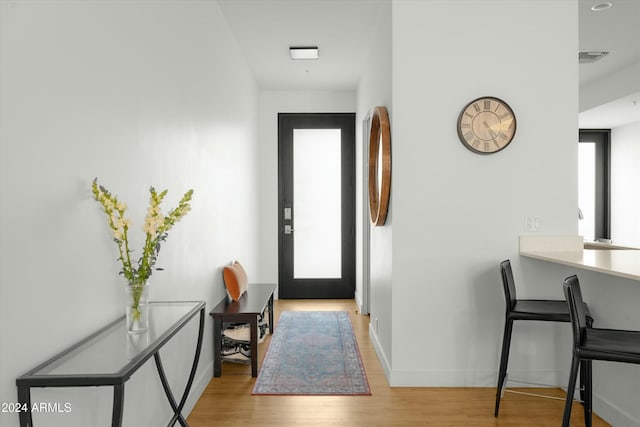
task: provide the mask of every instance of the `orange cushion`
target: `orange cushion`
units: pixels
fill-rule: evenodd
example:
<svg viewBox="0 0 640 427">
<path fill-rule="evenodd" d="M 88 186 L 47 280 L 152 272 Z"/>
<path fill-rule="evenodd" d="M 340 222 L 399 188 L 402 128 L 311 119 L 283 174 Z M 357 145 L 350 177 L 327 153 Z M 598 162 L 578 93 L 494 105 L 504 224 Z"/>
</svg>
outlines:
<svg viewBox="0 0 640 427">
<path fill-rule="evenodd" d="M 248 279 L 245 271 L 241 265 L 236 260 L 232 265 L 224 267 L 223 272 L 223 276 L 226 288 L 229 295 L 234 301 L 238 301 L 247 289 L 248 285 Z"/>
</svg>

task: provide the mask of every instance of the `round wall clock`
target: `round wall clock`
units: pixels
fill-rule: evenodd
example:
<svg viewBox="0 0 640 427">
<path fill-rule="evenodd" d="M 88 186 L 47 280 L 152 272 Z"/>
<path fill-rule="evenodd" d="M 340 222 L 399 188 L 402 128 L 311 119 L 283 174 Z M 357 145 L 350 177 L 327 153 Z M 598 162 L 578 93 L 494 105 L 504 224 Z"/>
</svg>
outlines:
<svg viewBox="0 0 640 427">
<path fill-rule="evenodd" d="M 465 147 L 476 153 L 483 154 L 489 154 L 497 152 L 503 149 L 513 140 L 516 130 L 516 117 L 510 106 L 504 101 L 498 98 L 486 96 L 478 98 L 468 103 L 462 110 L 458 118 L 457 125 L 458 136 Z"/>
</svg>

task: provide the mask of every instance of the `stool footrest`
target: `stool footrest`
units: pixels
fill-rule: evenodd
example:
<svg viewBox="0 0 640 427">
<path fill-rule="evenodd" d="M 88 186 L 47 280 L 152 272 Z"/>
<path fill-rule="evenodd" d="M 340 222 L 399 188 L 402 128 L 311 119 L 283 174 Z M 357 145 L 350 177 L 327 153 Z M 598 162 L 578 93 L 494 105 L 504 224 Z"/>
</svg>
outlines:
<svg viewBox="0 0 640 427">
<path fill-rule="evenodd" d="M 558 400 L 564 401 L 567 399 L 563 397 L 552 396 L 534 393 L 524 392 L 513 390 L 505 389 L 504 391 L 509 393 L 518 394 L 536 397 L 543 398 Z M 576 399 L 572 399 L 576 402 L 583 403 L 582 400 Z"/>
<path fill-rule="evenodd" d="M 525 381 L 510 379 L 507 374 L 505 378 L 505 383 L 514 383 L 528 385 L 542 387 L 559 387 L 556 385 L 547 384 L 530 382 Z"/>
</svg>

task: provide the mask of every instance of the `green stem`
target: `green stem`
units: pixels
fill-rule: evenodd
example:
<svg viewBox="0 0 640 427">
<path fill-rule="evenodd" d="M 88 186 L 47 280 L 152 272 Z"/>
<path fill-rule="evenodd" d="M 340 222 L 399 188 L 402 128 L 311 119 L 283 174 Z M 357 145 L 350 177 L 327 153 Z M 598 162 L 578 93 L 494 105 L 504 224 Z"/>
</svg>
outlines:
<svg viewBox="0 0 640 427">
<path fill-rule="evenodd" d="M 123 269 L 125 277 L 129 280 L 133 280 L 133 271 L 130 256 L 130 252 L 128 244 L 128 238 L 127 234 L 128 230 L 128 226 L 123 226 L 123 239 L 125 247 L 126 257 L 126 262 L 122 255 L 121 245 L 119 245 L 120 251 L 121 259 L 123 263 Z"/>
<path fill-rule="evenodd" d="M 140 283 L 132 282 L 128 285 L 132 288 L 130 289 L 132 296 L 130 311 L 131 310 L 130 322 L 128 325 L 128 329 L 131 330 L 135 322 L 140 320 L 142 313 L 140 309 L 140 303 L 141 297 L 146 285 L 144 282 Z"/>
<path fill-rule="evenodd" d="M 145 243 L 143 251 L 143 256 L 141 265 L 139 273 L 141 277 L 149 278 L 150 274 L 150 268 L 149 261 L 151 256 L 151 252 L 153 247 L 151 246 L 152 242 L 151 234 L 147 233 L 146 236 Z"/>
</svg>

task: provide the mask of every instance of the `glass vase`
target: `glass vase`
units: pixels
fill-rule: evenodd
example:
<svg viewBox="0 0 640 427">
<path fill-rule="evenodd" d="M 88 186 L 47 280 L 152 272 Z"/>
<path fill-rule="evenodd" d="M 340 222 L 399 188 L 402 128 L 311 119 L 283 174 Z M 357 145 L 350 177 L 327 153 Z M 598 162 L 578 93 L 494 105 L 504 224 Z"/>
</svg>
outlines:
<svg viewBox="0 0 640 427">
<path fill-rule="evenodd" d="M 132 282 L 127 285 L 125 291 L 126 306 L 125 307 L 127 332 L 131 334 L 139 334 L 148 331 L 149 321 L 148 282 L 145 282 L 140 283 L 136 282 Z"/>
</svg>

